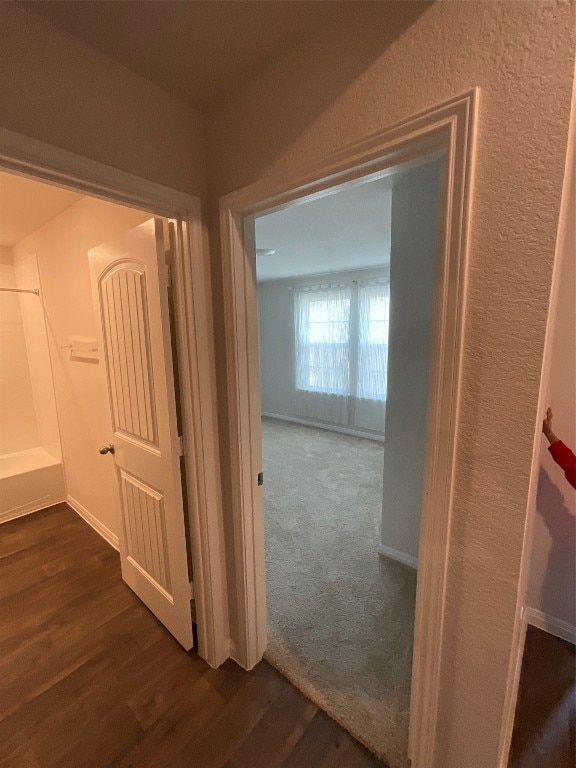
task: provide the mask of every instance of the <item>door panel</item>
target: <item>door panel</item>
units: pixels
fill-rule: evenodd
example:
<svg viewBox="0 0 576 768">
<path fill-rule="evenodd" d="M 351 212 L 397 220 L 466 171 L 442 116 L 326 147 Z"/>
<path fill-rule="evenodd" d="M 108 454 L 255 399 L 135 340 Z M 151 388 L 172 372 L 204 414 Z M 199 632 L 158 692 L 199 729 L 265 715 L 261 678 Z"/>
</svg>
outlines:
<svg viewBox="0 0 576 768">
<path fill-rule="evenodd" d="M 152 488 L 122 470 L 120 474 L 126 538 L 126 556 L 149 577 L 154 585 L 163 589 L 169 596 L 171 591 L 166 542 L 166 531 L 163 496 Z"/>
<path fill-rule="evenodd" d="M 99 246 L 89 253 L 94 301 L 100 322 L 100 337 L 104 370 L 110 405 L 110 441 L 113 449 L 103 460 L 115 461 L 121 522 L 119 537 L 122 572 L 125 581 L 185 648 L 192 648 L 191 599 L 180 470 L 180 444 L 177 425 L 162 222 L 152 219 L 112 242 Z"/>
<path fill-rule="evenodd" d="M 148 319 L 146 311 L 146 276 L 138 266 L 127 263 L 115 269 L 108 275 L 100 279 L 100 296 L 106 341 L 109 354 L 110 375 L 114 428 L 136 439 L 140 439 L 152 444 L 157 444 L 157 434 L 153 379 L 150 355 L 150 345 Z"/>
</svg>

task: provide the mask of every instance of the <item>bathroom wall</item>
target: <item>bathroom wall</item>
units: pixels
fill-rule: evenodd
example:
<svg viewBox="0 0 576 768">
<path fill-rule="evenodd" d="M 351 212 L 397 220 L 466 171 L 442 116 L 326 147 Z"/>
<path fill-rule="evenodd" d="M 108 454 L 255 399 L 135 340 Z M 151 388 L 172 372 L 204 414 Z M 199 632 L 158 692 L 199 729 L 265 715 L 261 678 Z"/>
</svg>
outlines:
<svg viewBox="0 0 576 768">
<path fill-rule="evenodd" d="M 70 335 L 96 337 L 96 329 L 87 256 L 89 249 L 109 240 L 150 218 L 150 214 L 91 198 L 83 198 L 47 224 L 17 244 L 14 249 L 15 259 L 22 272 L 35 254 L 37 258 L 51 355 L 68 497 L 108 539 L 114 542 L 118 534 L 119 518 L 115 494 L 114 464 L 110 457 L 99 455 L 98 449 L 111 440 L 106 427 L 108 403 L 100 362 L 85 362 L 71 359 L 69 350 L 63 349 L 69 342 Z"/>
<path fill-rule="evenodd" d="M 44 311 L 44 298 L 42 292 L 38 298 L 27 294 L 19 294 L 20 307 L 22 318 L 34 408 L 37 427 L 37 444 L 47 450 L 55 458 L 61 461 L 62 457 L 52 371 Z M 41 287 L 36 254 L 22 254 L 14 259 L 15 281 L 20 289 L 35 289 Z"/>
<path fill-rule="evenodd" d="M 0 455 L 24 450 L 38 445 L 38 434 L 34 404 L 19 295 L 7 292 L 0 292 Z M 12 250 L 8 247 L 0 246 L 0 287 L 17 288 Z M 27 295 L 23 299 L 24 304 L 38 301 L 37 296 Z"/>
</svg>

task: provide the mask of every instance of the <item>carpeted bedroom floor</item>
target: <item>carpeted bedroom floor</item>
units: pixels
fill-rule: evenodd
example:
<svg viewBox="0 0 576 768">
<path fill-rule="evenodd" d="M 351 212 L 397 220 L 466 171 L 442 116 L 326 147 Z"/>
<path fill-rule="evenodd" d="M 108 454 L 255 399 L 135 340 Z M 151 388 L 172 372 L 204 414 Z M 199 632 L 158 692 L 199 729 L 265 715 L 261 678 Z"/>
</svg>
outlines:
<svg viewBox="0 0 576 768">
<path fill-rule="evenodd" d="M 268 647 L 266 658 L 310 698 L 374 752 L 385 759 L 392 768 L 408 767 L 407 748 L 412 646 L 416 583 L 415 570 L 377 554 L 382 497 L 383 443 L 265 418 L 262 425 L 263 437 L 268 615 Z"/>
</svg>

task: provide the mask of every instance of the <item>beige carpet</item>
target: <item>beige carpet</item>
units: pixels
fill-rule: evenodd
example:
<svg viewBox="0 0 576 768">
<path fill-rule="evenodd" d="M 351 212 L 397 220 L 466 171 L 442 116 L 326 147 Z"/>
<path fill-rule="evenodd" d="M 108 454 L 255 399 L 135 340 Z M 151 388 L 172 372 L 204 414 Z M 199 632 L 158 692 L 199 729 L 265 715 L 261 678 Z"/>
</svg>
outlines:
<svg viewBox="0 0 576 768">
<path fill-rule="evenodd" d="M 408 767 L 407 744 L 416 571 L 377 554 L 382 494 L 383 445 L 373 441 L 270 419 L 263 419 L 263 436 L 269 643 L 266 658 L 311 699 L 376 754 L 384 758 L 392 768 Z"/>
</svg>

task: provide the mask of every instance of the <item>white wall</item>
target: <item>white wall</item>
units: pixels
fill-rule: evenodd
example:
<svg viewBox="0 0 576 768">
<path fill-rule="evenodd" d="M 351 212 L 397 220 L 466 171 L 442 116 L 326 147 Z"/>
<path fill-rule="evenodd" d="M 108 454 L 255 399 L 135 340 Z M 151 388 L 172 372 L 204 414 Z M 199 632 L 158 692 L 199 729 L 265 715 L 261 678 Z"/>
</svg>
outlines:
<svg viewBox="0 0 576 768">
<path fill-rule="evenodd" d="M 294 292 L 290 289 L 293 283 L 289 280 L 263 282 L 258 284 L 259 340 L 260 352 L 261 402 L 262 412 L 295 417 L 299 415 L 296 405 L 295 368 Z"/>
<path fill-rule="evenodd" d="M 439 166 L 435 164 L 409 172 L 396 183 L 392 192 L 392 233 L 390 273 L 391 297 L 388 366 L 388 395 L 386 411 L 383 496 L 381 542 L 383 549 L 415 563 L 418 553 L 425 459 L 431 328 L 432 324 L 437 240 Z"/>
<path fill-rule="evenodd" d="M 221 104 L 208 121 L 214 264 L 216 338 L 224 339 L 218 263 L 218 197 L 271 174 L 299 175 L 332 152 L 477 85 L 481 91 L 474 182 L 460 398 L 450 541 L 451 566 L 448 579 L 435 765 L 444 768 L 494 768 L 497 764 L 510 658 L 515 651 L 514 629 L 546 321 L 565 160 L 574 65 L 574 5 L 561 2 L 497 2 L 372 3 L 354 5 L 349 15 L 327 26 Z M 228 504 L 231 485 L 226 451 L 229 439 L 222 405 L 224 504 Z M 219 380 L 225 382 L 224 343 L 219 348 Z M 226 392 L 223 384 L 219 395 L 224 404 Z"/>
<path fill-rule="evenodd" d="M 0 128 L 5 128 L 186 192 L 202 196 L 205 188 L 205 162 L 202 118 L 197 112 L 176 98 L 93 49 L 78 39 L 15 3 L 2 2 L 0 6 L 0 102 L 3 106 L 0 122 Z"/>
<path fill-rule="evenodd" d="M 258 248 L 275 250 L 275 255 L 257 257 L 257 273 L 259 281 L 277 280 L 358 269 L 373 269 L 389 263 L 390 249 L 391 176 L 364 184 L 356 184 L 317 198 L 257 217 L 255 221 L 256 244 Z"/>
<path fill-rule="evenodd" d="M 305 402 L 296 387 L 295 366 L 296 362 L 294 307 L 294 287 L 303 280 L 301 278 L 258 282 L 260 364 L 261 382 L 261 400 L 263 413 L 300 419 L 305 421 L 335 424 L 328 419 L 309 418 Z M 383 434 L 385 404 L 373 401 L 359 401 L 360 422 L 363 426 L 359 427 L 352 423 L 340 425 L 357 432 Z M 349 281 L 381 276 L 388 271 L 370 269 L 327 273 L 323 278 L 337 281 L 344 280 Z M 304 278 L 305 283 L 319 282 L 317 277 Z M 327 414 L 332 409 L 326 407 Z"/>
<path fill-rule="evenodd" d="M 96 337 L 96 329 L 87 256 L 89 249 L 109 240 L 150 218 L 150 214 L 91 198 L 84 198 L 14 247 L 15 260 L 22 263 L 36 254 L 40 272 L 41 288 L 49 339 L 67 489 L 67 493 L 113 534 L 118 535 L 119 516 L 114 493 L 114 463 L 98 453 L 100 447 L 111 441 L 106 430 L 108 402 L 99 363 L 72 360 L 69 351 L 60 348 L 69 343 L 69 335 Z"/>
<path fill-rule="evenodd" d="M 28 449 L 38 445 L 38 433 L 26 346 L 20 302 L 18 294 L 0 291 L 0 455 Z M 6 247 L 0 246 L 0 287 L 17 288 L 12 250 Z M 29 301 L 38 301 L 34 295 L 24 297 Z"/>
<path fill-rule="evenodd" d="M 576 630 L 576 493 L 568 483 L 561 468 L 554 462 L 548 450 L 548 441 L 538 433 L 537 493 L 529 508 L 525 567 L 527 571 L 526 591 L 524 605 L 545 615 L 549 630 L 554 632 L 555 620 L 568 624 Z M 574 143 L 576 114 L 572 116 L 571 157 L 567 165 L 565 196 L 563 200 L 562 233 L 558 243 L 558 252 L 552 293 L 546 354 L 543 374 L 542 411 L 549 405 L 553 408 L 553 427 L 555 432 L 572 450 L 576 451 L 576 214 Z M 544 414 L 538 414 L 540 424 Z"/>
</svg>

